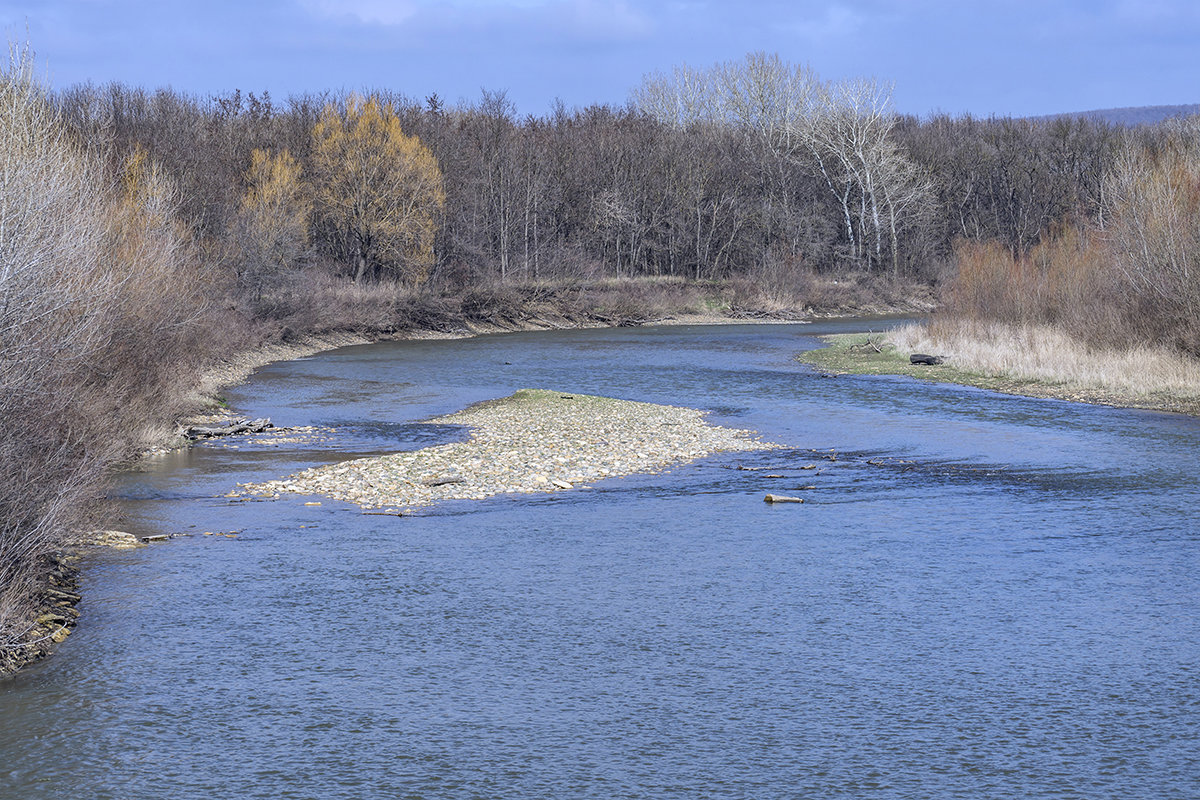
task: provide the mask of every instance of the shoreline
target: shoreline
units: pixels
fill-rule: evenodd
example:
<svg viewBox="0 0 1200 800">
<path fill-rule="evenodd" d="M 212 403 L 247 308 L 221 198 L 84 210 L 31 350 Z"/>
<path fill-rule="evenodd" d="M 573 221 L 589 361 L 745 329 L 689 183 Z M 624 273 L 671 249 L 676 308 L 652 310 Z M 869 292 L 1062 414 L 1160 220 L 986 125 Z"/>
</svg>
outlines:
<svg viewBox="0 0 1200 800">
<path fill-rule="evenodd" d="M 295 360 L 342 347 L 393 341 L 420 340 L 451 340 L 506 333 L 622 327 L 596 322 L 581 322 L 574 324 L 559 324 L 539 319 L 512 325 L 471 325 L 448 331 L 428 329 L 409 329 L 375 335 L 356 333 L 306 334 L 288 342 L 270 344 L 236 353 L 202 374 L 196 391 L 209 395 L 242 383 L 258 368 L 277 362 Z M 697 314 L 662 318 L 627 327 L 658 327 L 672 325 L 727 325 L 808 324 L 823 317 L 765 317 L 743 318 L 711 314 Z"/>
<path fill-rule="evenodd" d="M 196 410 L 173 421 L 170 432 L 163 431 L 147 438 L 154 443 L 143 453 L 143 457 L 187 445 L 179 435 L 186 426 L 228 416 L 220 407 L 219 396 L 222 391 L 245 382 L 257 369 L 273 363 L 296 360 L 343 347 L 395 341 L 422 340 L 452 340 L 507 333 L 623 327 L 592 321 L 564 324 L 537 319 L 513 325 L 467 325 L 455 330 L 411 329 L 376 335 L 355 333 L 309 334 L 288 342 L 271 344 L 234 353 L 203 373 L 192 390 L 190 403 Z M 651 320 L 632 327 L 660 327 L 674 325 L 697 325 L 718 326 L 733 325 L 810 324 L 817 320 L 857 315 L 762 317 L 744 318 L 712 313 L 680 315 Z"/>
<path fill-rule="evenodd" d="M 80 614 L 76 606 L 83 597 L 78 593 L 81 555 L 77 547 L 43 555 L 44 568 L 33 606 L 30 610 L 30 622 L 25 633 L 26 641 L 0 646 L 0 682 L 14 675 L 24 667 L 42 660 L 53 654 L 59 644 L 66 640 L 78 623 Z"/>
<path fill-rule="evenodd" d="M 1073 402 L 1108 407 L 1200 416 L 1200 396 L 1190 397 L 1164 392 L 1147 394 L 1064 379 L 1026 377 L 997 370 L 972 369 L 953 354 L 946 356 L 944 363 L 932 366 L 910 364 L 910 353 L 928 352 L 937 348 L 911 346 L 912 340 L 893 341 L 889 334 L 875 334 L 859 333 L 821 336 L 827 347 L 799 353 L 797 360 L 829 373 L 866 376 L 893 375 L 934 382 L 967 386 L 1015 396 Z M 927 345 L 929 341 L 918 341 L 919 345 Z"/>
</svg>

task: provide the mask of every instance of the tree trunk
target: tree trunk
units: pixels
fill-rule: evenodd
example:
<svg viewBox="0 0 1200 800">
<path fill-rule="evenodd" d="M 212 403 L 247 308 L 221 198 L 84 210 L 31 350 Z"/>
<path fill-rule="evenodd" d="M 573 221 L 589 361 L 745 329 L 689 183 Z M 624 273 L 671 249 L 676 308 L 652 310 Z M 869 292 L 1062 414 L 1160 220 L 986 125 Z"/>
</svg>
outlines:
<svg viewBox="0 0 1200 800">
<path fill-rule="evenodd" d="M 353 282 L 358 283 L 362 281 L 366 274 L 368 266 L 368 262 L 367 253 L 365 247 L 360 247 L 356 253 L 355 263 L 356 267 Z"/>
</svg>

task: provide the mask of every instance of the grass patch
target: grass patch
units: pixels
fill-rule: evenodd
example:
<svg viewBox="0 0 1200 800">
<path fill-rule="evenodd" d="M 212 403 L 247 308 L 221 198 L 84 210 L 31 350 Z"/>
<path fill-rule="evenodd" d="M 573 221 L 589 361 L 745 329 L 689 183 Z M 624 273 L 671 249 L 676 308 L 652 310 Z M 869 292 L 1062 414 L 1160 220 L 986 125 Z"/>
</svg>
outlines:
<svg viewBox="0 0 1200 800">
<path fill-rule="evenodd" d="M 523 388 L 506 397 L 482 401 L 454 414 L 448 415 L 434 421 L 454 424 L 476 412 L 498 412 L 509 409 L 535 415 L 542 414 L 553 414 L 560 408 L 578 409 L 583 407 L 594 409 L 631 403 L 613 398 L 531 388 Z"/>
<path fill-rule="evenodd" d="M 867 375 L 895 375 L 970 386 L 1009 394 L 1200 415 L 1200 364 L 1191 359 L 1166 351 L 1139 347 L 1123 351 L 1092 349 L 1054 329 L 940 322 L 929 326 L 906 326 L 884 334 L 844 334 L 822 337 L 829 346 L 800 354 L 797 359 L 829 373 Z M 932 366 L 910 364 L 909 355 L 919 352 L 944 356 L 945 364 Z"/>
<path fill-rule="evenodd" d="M 856 333 L 821 336 L 827 347 L 802 353 L 796 358 L 828 373 L 866 375 L 898 375 L 940 382 L 962 384 L 1005 392 L 1005 381 L 997 377 L 964 370 L 950 363 L 931 366 L 910 364 L 910 351 L 900 349 L 881 334 Z"/>
</svg>

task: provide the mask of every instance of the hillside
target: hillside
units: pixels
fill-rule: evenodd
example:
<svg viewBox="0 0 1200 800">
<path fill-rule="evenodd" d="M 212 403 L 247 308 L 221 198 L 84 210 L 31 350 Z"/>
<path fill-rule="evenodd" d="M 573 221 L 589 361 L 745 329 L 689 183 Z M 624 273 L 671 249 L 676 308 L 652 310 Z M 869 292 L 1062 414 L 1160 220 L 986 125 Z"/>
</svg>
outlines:
<svg viewBox="0 0 1200 800">
<path fill-rule="evenodd" d="M 1086 118 L 1124 126 L 1153 125 L 1171 118 L 1200 114 L 1200 104 L 1188 105 L 1161 105 L 1102 109 L 1041 116 L 1034 119 L 1053 119 L 1061 116 Z"/>
</svg>

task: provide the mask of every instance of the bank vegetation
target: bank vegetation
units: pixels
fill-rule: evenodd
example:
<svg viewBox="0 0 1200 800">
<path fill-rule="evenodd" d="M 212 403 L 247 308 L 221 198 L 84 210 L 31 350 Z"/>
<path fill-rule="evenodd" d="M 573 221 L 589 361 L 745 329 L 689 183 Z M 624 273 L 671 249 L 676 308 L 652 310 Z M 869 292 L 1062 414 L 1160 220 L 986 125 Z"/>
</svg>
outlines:
<svg viewBox="0 0 1200 800">
<path fill-rule="evenodd" d="M 888 84 L 871 80 L 830 81 L 771 55 L 647 76 L 626 104 L 520 113 L 501 90 L 450 106 L 434 93 L 417 100 L 388 90 L 297 95 L 284 100 L 238 91 L 208 97 L 115 84 L 84 84 L 51 91 L 37 77 L 31 50 L 17 46 L 0 76 L 0 638 L 0 654 L 18 652 L 33 634 L 45 557 L 94 523 L 106 474 L 144 447 L 153 432 L 189 407 L 198 375 L 231 354 L 312 337 L 574 324 L 629 324 L 702 313 L 743 318 L 926 307 L 943 297 L 945 323 L 1038 326 L 1092 346 L 1158 346 L 1189 360 L 1200 349 L 1197 131 L 1192 123 L 1125 129 L 1086 119 L 1018 120 L 939 116 L 919 119 L 895 113 Z"/>
<path fill-rule="evenodd" d="M 954 268 L 942 290 L 943 306 L 929 324 L 899 330 L 889 338 L 898 350 L 946 354 L 957 368 L 984 376 L 1041 384 L 1051 394 L 1115 404 L 1195 412 L 1200 406 L 1200 187 L 1200 116 L 1170 122 L 1152 130 L 1130 132 L 1098 184 L 1104 201 L 1095 215 L 1081 218 L 1064 217 L 1042 231 L 1036 242 L 1022 248 L 996 240 L 960 239 L 954 246 Z"/>
</svg>

